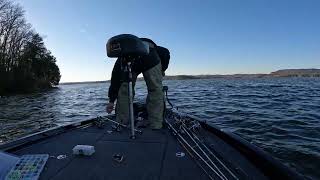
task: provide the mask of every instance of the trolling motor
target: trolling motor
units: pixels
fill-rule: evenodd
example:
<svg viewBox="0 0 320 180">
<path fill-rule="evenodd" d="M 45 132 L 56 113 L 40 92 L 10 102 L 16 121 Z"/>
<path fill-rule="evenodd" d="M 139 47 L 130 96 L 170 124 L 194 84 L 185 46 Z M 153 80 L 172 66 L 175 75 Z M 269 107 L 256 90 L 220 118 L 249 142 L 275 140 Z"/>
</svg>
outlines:
<svg viewBox="0 0 320 180">
<path fill-rule="evenodd" d="M 148 44 L 145 43 L 136 36 L 129 34 L 122 34 L 113 37 L 109 39 L 106 45 L 107 52 L 107 56 L 113 58 L 113 57 L 120 58 L 121 60 L 121 64 L 123 65 L 123 69 L 126 73 L 128 77 L 128 82 L 127 80 L 128 86 L 128 99 L 129 111 L 129 115 L 131 126 L 131 139 L 135 139 L 135 130 L 134 119 L 133 102 L 132 69 L 132 65 L 136 59 L 137 59 L 142 56 L 148 55 L 149 53 L 149 48 Z"/>
</svg>

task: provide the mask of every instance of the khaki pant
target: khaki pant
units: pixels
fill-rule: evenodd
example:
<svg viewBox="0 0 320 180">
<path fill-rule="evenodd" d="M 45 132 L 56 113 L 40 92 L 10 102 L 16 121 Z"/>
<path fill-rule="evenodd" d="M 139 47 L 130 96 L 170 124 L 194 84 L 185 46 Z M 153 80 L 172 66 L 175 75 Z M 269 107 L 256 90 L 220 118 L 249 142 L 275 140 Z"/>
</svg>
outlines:
<svg viewBox="0 0 320 180">
<path fill-rule="evenodd" d="M 143 76 L 147 86 L 148 92 L 146 103 L 147 110 L 148 114 L 148 119 L 150 123 L 151 128 L 158 129 L 162 127 L 163 117 L 164 105 L 163 101 L 162 80 L 163 80 L 161 62 L 159 64 L 148 70 L 143 73 Z M 128 95 L 128 83 L 125 82 L 121 84 L 118 94 L 118 97 L 116 107 L 116 120 L 124 124 L 128 124 L 129 120 L 129 116 Z M 133 88 L 135 85 L 136 80 L 138 75 L 133 74 Z"/>
</svg>

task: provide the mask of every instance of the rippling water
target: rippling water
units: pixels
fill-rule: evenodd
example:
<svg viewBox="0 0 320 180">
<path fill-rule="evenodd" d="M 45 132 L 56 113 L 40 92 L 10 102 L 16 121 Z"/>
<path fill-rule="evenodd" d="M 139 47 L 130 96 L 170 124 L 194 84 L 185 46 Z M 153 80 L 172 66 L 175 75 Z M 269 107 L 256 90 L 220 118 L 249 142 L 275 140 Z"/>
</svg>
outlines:
<svg viewBox="0 0 320 180">
<path fill-rule="evenodd" d="M 286 78 L 272 79 L 221 79 L 199 80 L 168 81 L 164 83 L 169 86 L 169 94 L 173 103 L 186 112 L 211 121 L 223 128 L 232 131 L 262 148 L 292 168 L 310 178 L 320 178 L 320 126 L 320 79 L 304 78 Z M 84 84 L 62 85 L 57 88 L 44 93 L 38 93 L 27 95 L 18 95 L 0 99 L 0 144 L 34 132 L 56 126 L 105 114 L 105 107 L 107 100 L 107 83 L 98 83 L 94 84 Z M 146 95 L 146 88 L 144 82 L 138 82 L 136 89 L 136 98 L 141 99 Z"/>
</svg>

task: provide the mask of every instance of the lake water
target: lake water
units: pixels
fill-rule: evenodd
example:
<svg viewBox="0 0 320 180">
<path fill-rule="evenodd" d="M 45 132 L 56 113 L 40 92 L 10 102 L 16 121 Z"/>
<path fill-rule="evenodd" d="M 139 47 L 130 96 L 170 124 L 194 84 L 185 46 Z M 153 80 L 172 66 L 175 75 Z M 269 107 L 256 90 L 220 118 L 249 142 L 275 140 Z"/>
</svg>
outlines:
<svg viewBox="0 0 320 180">
<path fill-rule="evenodd" d="M 320 79 L 306 78 L 269 78 L 265 79 L 221 79 L 168 81 L 164 83 L 169 86 L 169 95 L 174 104 L 184 111 L 204 119 L 209 120 L 222 128 L 227 129 L 237 134 L 260 147 L 274 156 L 290 167 L 308 177 L 320 179 Z M 93 84 L 81 84 L 61 85 L 57 88 L 46 92 L 0 98 L 0 144 L 44 129 L 101 115 L 106 115 L 105 108 L 109 83 L 95 83 Z M 138 82 L 136 88 L 136 99 L 142 100 L 147 92 L 144 82 Z"/>
</svg>

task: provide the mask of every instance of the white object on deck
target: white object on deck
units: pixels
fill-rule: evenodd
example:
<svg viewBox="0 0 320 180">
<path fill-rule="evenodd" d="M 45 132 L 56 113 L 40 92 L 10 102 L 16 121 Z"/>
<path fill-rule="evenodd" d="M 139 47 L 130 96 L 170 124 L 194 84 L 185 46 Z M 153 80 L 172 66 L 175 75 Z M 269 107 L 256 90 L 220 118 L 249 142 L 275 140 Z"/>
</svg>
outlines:
<svg viewBox="0 0 320 180">
<path fill-rule="evenodd" d="M 76 145 L 73 149 L 73 154 L 78 155 L 82 155 L 91 156 L 95 151 L 94 146 L 86 145 Z"/>
</svg>

